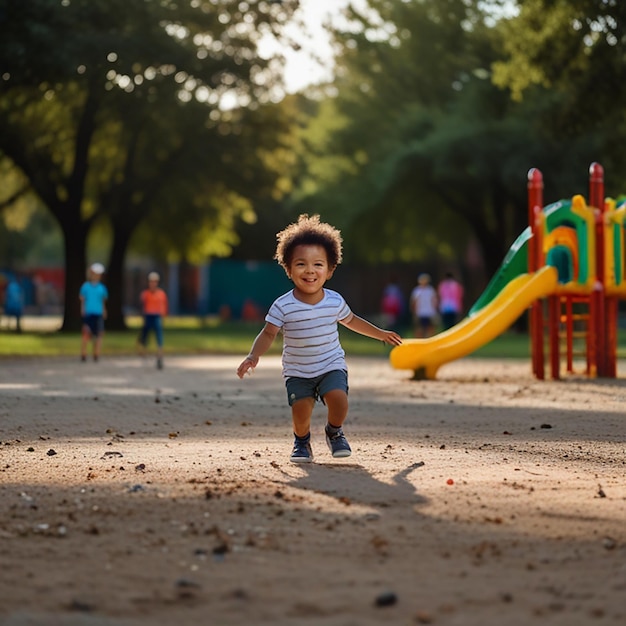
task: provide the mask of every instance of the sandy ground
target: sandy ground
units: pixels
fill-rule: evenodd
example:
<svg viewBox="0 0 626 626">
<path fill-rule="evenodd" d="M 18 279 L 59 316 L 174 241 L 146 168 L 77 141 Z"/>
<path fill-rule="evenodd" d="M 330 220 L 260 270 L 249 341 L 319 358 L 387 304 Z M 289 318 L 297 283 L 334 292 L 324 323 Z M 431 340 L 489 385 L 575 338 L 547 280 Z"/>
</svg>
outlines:
<svg viewBox="0 0 626 626">
<path fill-rule="evenodd" d="M 626 624 L 626 381 L 573 378 L 558 383 L 533 380 L 528 362 L 464 360 L 442 367 L 437 381 L 409 381 L 408 373 L 392 370 L 385 359 L 349 359 L 351 413 L 345 429 L 355 453 L 347 460 L 332 460 L 323 440 L 324 407 L 316 407 L 313 432 L 314 465 L 296 466 L 288 462 L 292 436 L 278 357 L 264 358 L 254 374 L 241 382 L 234 374 L 240 357 L 168 358 L 165 369 L 157 372 L 152 359 L 120 358 L 82 364 L 73 359 L 0 360 L 0 622 L 1 626 L 162 624 L 356 626 L 380 624 L 501 625 Z"/>
</svg>

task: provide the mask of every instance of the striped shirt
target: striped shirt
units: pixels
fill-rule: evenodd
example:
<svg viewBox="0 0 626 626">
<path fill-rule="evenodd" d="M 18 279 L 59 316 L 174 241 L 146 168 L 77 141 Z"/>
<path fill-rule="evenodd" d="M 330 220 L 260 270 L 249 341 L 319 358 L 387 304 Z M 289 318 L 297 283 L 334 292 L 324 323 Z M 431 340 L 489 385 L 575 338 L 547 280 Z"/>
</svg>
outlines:
<svg viewBox="0 0 626 626">
<path fill-rule="evenodd" d="M 266 321 L 282 329 L 283 337 L 283 347 L 282 360 L 284 377 L 297 377 L 312 378 L 337 369 L 347 370 L 344 351 L 340 344 L 337 323 L 351 315 L 351 311 L 341 294 L 324 288 L 324 298 L 314 305 L 303 303 L 294 297 L 293 290 L 279 297 L 271 306 L 265 318 Z"/>
</svg>

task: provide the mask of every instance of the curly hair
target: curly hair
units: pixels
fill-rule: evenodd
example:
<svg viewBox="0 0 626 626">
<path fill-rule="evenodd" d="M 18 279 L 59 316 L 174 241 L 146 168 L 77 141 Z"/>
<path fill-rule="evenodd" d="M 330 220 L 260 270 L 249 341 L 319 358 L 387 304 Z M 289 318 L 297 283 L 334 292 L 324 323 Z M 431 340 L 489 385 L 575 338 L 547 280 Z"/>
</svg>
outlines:
<svg viewBox="0 0 626 626">
<path fill-rule="evenodd" d="M 325 249 L 329 266 L 334 269 L 342 260 L 342 238 L 339 230 L 327 223 L 321 222 L 319 215 L 300 214 L 297 222 L 291 224 L 276 235 L 278 243 L 274 257 L 283 268 L 287 271 L 292 260 L 294 248 L 299 245 L 319 245 Z"/>
</svg>

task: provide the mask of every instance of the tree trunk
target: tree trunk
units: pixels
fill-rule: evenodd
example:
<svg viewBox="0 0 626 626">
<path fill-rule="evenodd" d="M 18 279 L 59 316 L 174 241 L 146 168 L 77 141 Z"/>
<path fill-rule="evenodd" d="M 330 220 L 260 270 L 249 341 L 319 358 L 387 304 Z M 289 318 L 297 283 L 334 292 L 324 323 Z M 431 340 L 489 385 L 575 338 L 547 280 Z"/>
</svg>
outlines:
<svg viewBox="0 0 626 626">
<path fill-rule="evenodd" d="M 118 227 L 114 228 L 113 243 L 109 260 L 109 264 L 107 274 L 108 284 L 116 288 L 109 288 L 108 316 L 107 327 L 112 330 L 127 330 L 123 308 L 125 289 L 125 280 L 124 265 L 126 254 L 130 240 L 131 234 Z"/>
<path fill-rule="evenodd" d="M 87 229 L 84 224 L 71 230 L 63 229 L 64 242 L 65 264 L 64 315 L 61 331 L 81 331 L 81 322 L 79 292 L 81 286 L 86 279 L 86 253 Z"/>
</svg>

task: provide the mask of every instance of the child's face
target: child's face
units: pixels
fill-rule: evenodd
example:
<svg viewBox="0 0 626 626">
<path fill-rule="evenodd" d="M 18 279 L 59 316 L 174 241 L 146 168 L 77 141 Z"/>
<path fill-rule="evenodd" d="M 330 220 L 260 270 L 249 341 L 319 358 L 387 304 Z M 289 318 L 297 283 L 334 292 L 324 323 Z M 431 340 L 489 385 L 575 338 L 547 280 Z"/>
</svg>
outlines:
<svg viewBox="0 0 626 626">
<path fill-rule="evenodd" d="M 299 295 L 307 297 L 318 295 L 321 291 L 326 281 L 331 278 L 335 268 L 329 266 L 326 251 L 321 245 L 299 245 L 294 248 L 292 257 L 288 271 L 288 275 L 294 283 L 296 291 Z"/>
<path fill-rule="evenodd" d="M 155 279 L 149 279 L 148 282 L 148 286 L 151 291 L 155 291 L 158 287 L 159 281 Z"/>
</svg>

